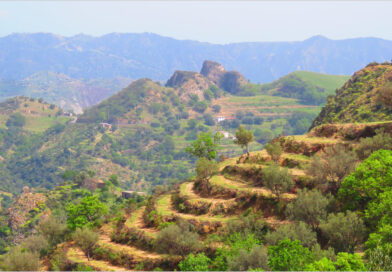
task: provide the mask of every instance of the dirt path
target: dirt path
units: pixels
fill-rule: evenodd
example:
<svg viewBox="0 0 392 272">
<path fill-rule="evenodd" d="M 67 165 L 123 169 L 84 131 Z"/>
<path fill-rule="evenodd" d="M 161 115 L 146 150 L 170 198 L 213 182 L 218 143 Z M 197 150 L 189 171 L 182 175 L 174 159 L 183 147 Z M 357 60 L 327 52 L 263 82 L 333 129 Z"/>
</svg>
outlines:
<svg viewBox="0 0 392 272">
<path fill-rule="evenodd" d="M 224 203 L 231 202 L 235 200 L 235 198 L 227 199 L 209 198 L 202 197 L 196 194 L 193 189 L 193 183 L 191 182 L 189 183 L 185 183 L 185 188 L 184 192 L 186 196 L 188 196 L 190 200 L 195 201 L 199 201 L 206 202 L 214 204 Z"/>
<path fill-rule="evenodd" d="M 170 195 L 168 195 L 161 197 L 158 201 L 157 207 L 157 211 L 163 215 L 171 215 L 180 217 L 184 219 L 191 219 L 199 221 L 214 222 L 224 222 L 228 220 L 236 217 L 237 216 L 219 215 L 214 215 L 214 216 L 206 214 L 204 215 L 195 215 L 191 214 L 181 213 L 177 211 L 172 208 L 171 198 Z"/>
<path fill-rule="evenodd" d="M 145 207 L 142 207 L 134 212 L 131 217 L 133 217 L 133 220 L 128 221 L 127 224 L 129 227 L 133 227 L 138 229 L 146 233 L 151 236 L 157 236 L 155 235 L 159 232 L 158 230 L 153 228 L 149 228 L 145 227 L 145 224 L 143 218 L 143 213 L 145 209 Z"/>
<path fill-rule="evenodd" d="M 73 262 L 82 264 L 90 266 L 99 271 L 126 271 L 129 270 L 123 267 L 115 266 L 111 265 L 109 262 L 97 260 L 92 259 L 88 260 L 83 251 L 76 247 L 72 247 L 68 249 L 67 254 L 67 258 Z"/>
<path fill-rule="evenodd" d="M 127 255 L 131 255 L 132 256 L 137 260 L 154 259 L 159 259 L 163 257 L 158 254 L 152 253 L 147 251 L 141 250 L 135 247 L 127 245 L 119 244 L 111 241 L 110 237 L 105 233 L 104 233 L 100 235 L 100 237 L 99 244 L 112 250 L 118 252 L 123 252 Z"/>
<path fill-rule="evenodd" d="M 224 188 L 234 189 L 250 193 L 256 193 L 262 196 L 269 197 L 273 195 L 271 191 L 269 189 L 262 187 L 254 187 L 243 182 L 231 180 L 224 177 L 225 176 L 217 175 L 219 176 L 215 176 L 210 180 L 212 184 L 217 184 L 215 185 L 226 187 Z M 284 193 L 286 194 L 282 194 L 282 198 L 285 199 L 292 199 L 296 197 L 296 195 L 291 193 Z"/>
</svg>

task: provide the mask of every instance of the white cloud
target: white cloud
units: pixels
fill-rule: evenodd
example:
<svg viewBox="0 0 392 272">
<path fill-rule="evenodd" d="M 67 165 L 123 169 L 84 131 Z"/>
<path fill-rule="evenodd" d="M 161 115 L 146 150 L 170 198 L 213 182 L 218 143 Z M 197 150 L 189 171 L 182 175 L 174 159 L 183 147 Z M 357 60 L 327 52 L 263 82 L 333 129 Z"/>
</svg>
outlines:
<svg viewBox="0 0 392 272">
<path fill-rule="evenodd" d="M 0 9 L 0 18 L 3 18 L 8 16 L 9 14 L 7 10 Z"/>
</svg>

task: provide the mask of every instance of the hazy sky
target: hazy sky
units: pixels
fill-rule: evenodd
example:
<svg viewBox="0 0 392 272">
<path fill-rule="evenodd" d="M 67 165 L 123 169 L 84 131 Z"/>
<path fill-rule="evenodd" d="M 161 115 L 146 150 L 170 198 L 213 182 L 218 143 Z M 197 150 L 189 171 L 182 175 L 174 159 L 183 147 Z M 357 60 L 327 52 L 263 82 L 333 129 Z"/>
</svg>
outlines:
<svg viewBox="0 0 392 272">
<path fill-rule="evenodd" d="M 67 36 L 83 33 L 98 36 L 112 32 L 151 32 L 180 39 L 188 39 L 218 43 L 223 43 L 247 41 L 286 41 L 303 40 L 312 36 L 320 34 L 333 39 L 340 39 L 356 37 L 377 37 L 392 40 L 392 1 L 259 1 L 183 1 L 48 1 L 0 1 L 0 37 L 16 32 L 50 32 Z"/>
</svg>

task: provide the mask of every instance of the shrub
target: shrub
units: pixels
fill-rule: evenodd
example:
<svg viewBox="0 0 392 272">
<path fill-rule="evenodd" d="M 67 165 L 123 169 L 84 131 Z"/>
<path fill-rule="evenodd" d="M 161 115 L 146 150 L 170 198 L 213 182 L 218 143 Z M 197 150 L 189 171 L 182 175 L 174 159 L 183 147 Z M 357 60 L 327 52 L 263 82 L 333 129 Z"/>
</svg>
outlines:
<svg viewBox="0 0 392 272">
<path fill-rule="evenodd" d="M 273 143 L 269 143 L 265 145 L 265 148 L 267 152 L 275 162 L 279 161 L 279 159 L 281 155 L 282 151 L 282 148 L 279 142 L 275 142 Z"/>
<path fill-rule="evenodd" d="M 355 150 L 358 156 L 361 160 L 365 159 L 371 155 L 374 152 L 380 149 L 392 149 L 392 139 L 390 135 L 386 133 L 382 130 L 377 130 L 375 136 L 371 137 L 361 138 L 359 143 L 357 149 Z"/>
<path fill-rule="evenodd" d="M 317 229 L 321 221 L 326 219 L 327 215 L 327 208 L 331 201 L 331 197 L 327 197 L 323 196 L 321 192 L 317 190 L 312 190 L 310 191 L 305 189 L 299 191 L 295 200 L 287 205 L 286 213 L 288 217 L 293 220 L 301 221 L 305 222 L 311 226 L 313 230 Z"/>
<path fill-rule="evenodd" d="M 337 146 L 333 147 L 326 148 L 326 152 L 319 156 L 315 156 L 306 171 L 309 176 L 313 176 L 315 180 L 315 183 L 322 187 L 327 185 L 327 191 L 330 191 L 334 194 L 336 194 L 344 178 L 354 170 L 357 164 L 358 160 L 355 152 L 346 150 L 343 146 Z"/>
<path fill-rule="evenodd" d="M 280 241 L 278 245 L 274 246 L 270 246 L 268 249 L 268 255 L 269 257 L 268 264 L 271 270 L 278 271 L 299 271 L 303 269 L 305 265 L 309 264 L 313 259 L 311 252 L 306 248 L 304 248 L 298 240 L 292 242 L 289 238 L 284 240 Z"/>
<path fill-rule="evenodd" d="M 210 178 L 209 177 L 218 172 L 218 167 L 215 161 L 211 161 L 206 158 L 201 158 L 197 160 L 196 164 L 196 168 L 195 170 L 198 178 L 200 179 L 204 179 L 208 180 Z"/>
<path fill-rule="evenodd" d="M 156 248 L 159 252 L 164 253 L 168 253 L 172 255 L 179 255 L 184 256 L 199 251 L 201 248 L 199 241 L 198 242 L 199 237 L 197 233 L 191 231 L 189 224 L 183 224 L 179 225 L 170 225 L 162 230 L 158 235 L 156 242 Z"/>
<path fill-rule="evenodd" d="M 83 251 L 86 255 L 88 259 L 89 261 L 90 259 L 91 253 L 92 255 L 94 249 L 97 244 L 99 239 L 99 235 L 91 230 L 85 227 L 83 228 L 78 228 L 75 233 L 74 232 L 73 238 L 77 244 Z"/>
<path fill-rule="evenodd" d="M 294 184 L 292 177 L 289 173 L 287 168 L 281 168 L 277 165 L 273 165 L 267 167 L 263 169 L 263 173 L 262 174 L 264 185 L 269 189 L 276 195 L 278 201 L 280 201 L 280 197 L 282 193 L 289 192 L 292 188 Z"/>
<path fill-rule="evenodd" d="M 363 240 L 365 233 L 365 227 L 362 220 L 353 212 L 347 211 L 346 213 L 330 214 L 326 220 L 320 224 L 320 228 L 324 236 L 328 239 L 328 243 L 338 252 L 343 251 L 347 251 L 352 253 L 355 249 Z"/>
<path fill-rule="evenodd" d="M 286 239 L 284 238 L 288 238 L 291 240 L 296 240 L 300 241 L 303 246 L 310 248 L 317 243 L 317 237 L 316 233 L 311 230 L 304 222 L 300 222 L 295 224 L 285 225 L 280 226 L 276 231 L 268 233 L 265 237 L 266 243 L 270 245 L 277 245 L 280 241 Z"/>
<path fill-rule="evenodd" d="M 178 265 L 181 271 L 209 271 L 209 265 L 211 261 L 204 253 L 200 253 L 196 255 L 195 255 L 191 253 L 185 259 L 181 261 Z"/>
<path fill-rule="evenodd" d="M 253 247 L 250 251 L 246 251 L 243 249 L 240 250 L 238 254 L 227 259 L 229 270 L 234 271 L 247 271 L 255 269 L 256 270 L 269 270 L 268 263 L 268 257 L 267 252 L 265 248 L 259 245 Z"/>
<path fill-rule="evenodd" d="M 39 255 L 31 252 L 30 251 L 26 251 L 19 247 L 14 247 L 4 257 L 3 264 L 5 270 L 14 271 L 37 271 L 40 269 L 39 262 Z"/>
</svg>

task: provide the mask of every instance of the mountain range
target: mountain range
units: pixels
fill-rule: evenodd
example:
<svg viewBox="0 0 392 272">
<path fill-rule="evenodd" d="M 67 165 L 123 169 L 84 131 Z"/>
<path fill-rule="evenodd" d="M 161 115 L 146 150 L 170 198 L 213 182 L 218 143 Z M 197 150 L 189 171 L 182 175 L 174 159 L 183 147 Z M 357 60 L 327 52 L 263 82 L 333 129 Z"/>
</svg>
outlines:
<svg viewBox="0 0 392 272">
<path fill-rule="evenodd" d="M 71 77 L 85 80 L 98 79 L 111 79 L 118 76 L 130 78 L 148 78 L 161 81 L 166 79 L 176 70 L 184 70 L 191 71 L 200 70 L 201 64 L 206 58 L 221 63 L 229 70 L 236 70 L 243 74 L 245 78 L 254 82 L 262 83 L 269 82 L 296 70 L 303 70 L 331 74 L 350 75 L 368 63 L 375 61 L 382 62 L 390 59 L 392 55 L 392 41 L 375 38 L 358 38 L 342 40 L 332 40 L 322 36 L 316 36 L 303 41 L 293 42 L 248 42 L 221 45 L 187 40 L 178 40 L 149 33 L 136 34 L 128 33 L 113 33 L 98 37 L 79 35 L 67 37 L 46 33 L 23 34 L 19 33 L 0 38 L 0 78 L 8 80 L 20 80 L 40 71 L 50 71 L 64 74 Z"/>
</svg>

